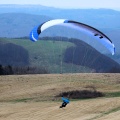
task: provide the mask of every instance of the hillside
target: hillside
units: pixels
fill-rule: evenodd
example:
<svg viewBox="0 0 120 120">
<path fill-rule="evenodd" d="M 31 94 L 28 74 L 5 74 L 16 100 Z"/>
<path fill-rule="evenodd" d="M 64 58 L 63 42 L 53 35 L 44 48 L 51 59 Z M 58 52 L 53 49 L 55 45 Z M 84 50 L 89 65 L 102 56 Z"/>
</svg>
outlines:
<svg viewBox="0 0 120 120">
<path fill-rule="evenodd" d="M 0 76 L 0 112 L 0 119 L 3 120 L 22 120 L 26 119 L 33 120 L 84 120 L 119 120 L 120 116 L 120 82 L 120 74 L 85 74 L 81 73 L 83 74 L 55 74 L 49 75 L 51 74 L 45 75 L 26 75 L 18 76 L 20 75 L 14 76 Z M 75 90 L 79 90 L 90 89 L 90 86 L 94 86 L 97 90 L 107 94 L 107 96 L 105 97 L 93 99 L 79 100 L 74 100 L 70 99 L 70 104 L 68 104 L 66 108 L 62 109 L 58 109 L 62 102 L 60 98 L 55 99 L 55 95 L 56 95 L 63 91 Z"/>
<path fill-rule="evenodd" d="M 6 13 L 4 14 L 0 14 L 0 24 L 1 22 L 0 27 L 1 27 L 0 32 L 0 37 L 17 38 L 27 36 L 29 36 L 29 34 L 31 30 L 34 26 L 38 25 L 43 22 L 51 19 L 50 17 L 42 15 L 43 16 L 33 15 L 22 13 Z"/>
<path fill-rule="evenodd" d="M 89 72 L 115 72 L 120 72 L 120 65 L 114 61 L 110 58 L 100 53 L 88 44 L 84 42 L 77 39 L 71 39 L 59 37 L 53 38 L 47 37 L 49 38 L 43 38 L 37 42 L 33 43 L 28 39 L 6 39 L 8 38 L 1 39 L 1 51 L 0 58 L 3 58 L 0 60 L 0 64 L 3 65 L 21 66 L 25 66 L 40 67 L 45 69 L 50 73 L 70 73 Z M 18 57 L 16 56 L 19 55 Z"/>
<path fill-rule="evenodd" d="M 120 20 L 119 22 L 120 16 L 120 11 L 117 11 L 109 9 L 61 9 L 49 7 L 38 5 L 0 5 L 0 31 L 0 37 L 18 38 L 19 37 L 29 36 L 29 34 L 32 28 L 37 25 L 43 23 L 43 22 L 51 19 L 60 18 L 75 20 L 92 26 L 100 30 L 104 33 L 112 40 L 115 45 L 116 49 L 116 55 L 112 56 L 101 46 L 95 41 L 87 36 L 86 35 L 74 30 L 62 27 L 63 28 L 59 27 L 51 28 L 47 30 L 41 34 L 41 37 L 50 36 L 59 36 L 71 38 L 75 38 L 79 39 L 84 40 L 89 44 L 92 41 L 91 45 L 97 50 L 108 56 L 120 64 L 120 40 L 119 42 L 120 34 Z"/>
</svg>

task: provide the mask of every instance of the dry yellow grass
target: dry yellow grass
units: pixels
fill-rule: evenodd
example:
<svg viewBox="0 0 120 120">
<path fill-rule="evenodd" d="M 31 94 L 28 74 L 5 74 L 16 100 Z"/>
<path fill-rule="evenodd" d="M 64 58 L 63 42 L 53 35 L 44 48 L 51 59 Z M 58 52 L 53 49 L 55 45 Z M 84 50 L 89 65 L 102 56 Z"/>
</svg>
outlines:
<svg viewBox="0 0 120 120">
<path fill-rule="evenodd" d="M 118 97 L 90 99 L 89 100 L 71 101 L 69 105 L 65 108 L 63 109 L 59 109 L 60 104 L 61 106 L 61 101 L 56 101 L 54 96 L 58 94 L 63 91 L 76 90 L 90 89 L 89 86 L 95 86 L 98 91 L 105 92 L 115 92 L 120 91 L 120 74 L 87 74 L 83 73 L 85 74 L 61 74 L 33 75 L 25 75 L 11 76 L 13 75 L 7 76 L 0 76 L 0 120 L 120 120 L 120 98 Z"/>
</svg>

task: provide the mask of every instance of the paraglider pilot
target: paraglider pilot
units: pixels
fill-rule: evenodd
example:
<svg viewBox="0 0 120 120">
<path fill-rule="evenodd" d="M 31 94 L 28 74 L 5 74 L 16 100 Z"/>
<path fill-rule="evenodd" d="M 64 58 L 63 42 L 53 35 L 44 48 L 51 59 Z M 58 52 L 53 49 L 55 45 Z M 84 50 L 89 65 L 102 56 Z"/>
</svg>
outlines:
<svg viewBox="0 0 120 120">
<path fill-rule="evenodd" d="M 69 99 L 62 97 L 62 102 L 63 100 L 62 106 L 61 104 L 60 108 L 66 107 L 66 105 L 70 102 Z"/>
</svg>

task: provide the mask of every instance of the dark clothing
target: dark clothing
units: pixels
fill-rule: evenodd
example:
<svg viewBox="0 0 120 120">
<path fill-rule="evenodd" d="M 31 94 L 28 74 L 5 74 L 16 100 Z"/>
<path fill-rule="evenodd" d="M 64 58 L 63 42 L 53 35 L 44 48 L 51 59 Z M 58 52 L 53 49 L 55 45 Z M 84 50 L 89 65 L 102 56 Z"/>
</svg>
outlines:
<svg viewBox="0 0 120 120">
<path fill-rule="evenodd" d="M 65 102 L 64 101 L 60 107 L 61 108 L 66 107 L 67 103 Z"/>
</svg>

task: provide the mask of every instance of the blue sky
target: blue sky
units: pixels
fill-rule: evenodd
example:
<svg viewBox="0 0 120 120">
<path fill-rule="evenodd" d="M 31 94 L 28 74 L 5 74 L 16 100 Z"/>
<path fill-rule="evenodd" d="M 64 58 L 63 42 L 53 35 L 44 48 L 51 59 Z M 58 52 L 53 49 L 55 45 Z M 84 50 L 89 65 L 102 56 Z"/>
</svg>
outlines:
<svg viewBox="0 0 120 120">
<path fill-rule="evenodd" d="M 39 4 L 41 5 L 54 7 L 61 8 L 107 8 L 116 9 L 120 9 L 120 0 L 0 0 L 0 4 Z"/>
</svg>

